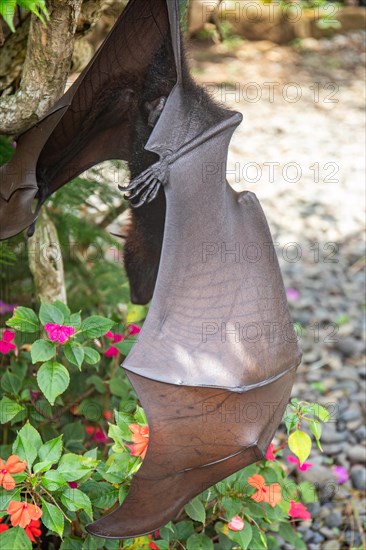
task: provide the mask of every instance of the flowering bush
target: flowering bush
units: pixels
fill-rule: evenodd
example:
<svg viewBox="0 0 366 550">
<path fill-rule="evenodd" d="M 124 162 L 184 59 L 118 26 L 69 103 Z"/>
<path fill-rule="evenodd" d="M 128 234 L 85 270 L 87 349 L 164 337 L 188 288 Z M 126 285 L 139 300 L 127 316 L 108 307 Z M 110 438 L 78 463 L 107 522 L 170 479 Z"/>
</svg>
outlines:
<svg viewBox="0 0 366 550">
<path fill-rule="evenodd" d="M 65 304 L 57 302 L 52 305 L 42 304 L 38 315 L 31 309 L 17 306 L 0 339 L 0 356 L 2 363 L 0 414 L 2 437 L 0 448 L 0 546 L 7 550 L 30 549 L 40 541 L 49 541 L 53 548 L 89 550 L 127 548 L 187 549 L 280 548 L 281 540 L 285 540 L 295 548 L 306 548 L 296 528 L 297 522 L 312 519 L 305 505 L 317 499 L 314 489 L 309 482 L 296 483 L 287 477 L 288 469 L 295 467 L 300 472 L 313 467 L 308 460 L 312 445 L 311 433 L 320 448 L 321 423 L 329 420 L 329 413 L 321 406 L 292 400 L 284 419 L 288 434 L 269 446 L 265 460 L 247 467 L 205 491 L 186 505 L 176 520 L 152 535 L 124 541 L 97 539 L 86 533 L 85 525 L 122 503 L 128 491 L 131 477 L 139 468 L 147 450 L 149 433 L 146 417 L 122 369 L 117 367 L 133 345 L 146 309 L 130 306 L 124 325 L 117 325 L 109 319 L 96 315 L 82 320 L 79 313 L 72 313 Z M 287 446 L 292 453 L 287 459 L 289 466 L 281 459 Z"/>
</svg>

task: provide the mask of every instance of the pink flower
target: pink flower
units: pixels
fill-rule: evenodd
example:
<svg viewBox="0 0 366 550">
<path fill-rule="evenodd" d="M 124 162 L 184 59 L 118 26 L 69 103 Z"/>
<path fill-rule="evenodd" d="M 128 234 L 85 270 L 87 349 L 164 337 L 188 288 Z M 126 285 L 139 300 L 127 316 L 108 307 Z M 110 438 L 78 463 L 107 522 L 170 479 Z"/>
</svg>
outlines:
<svg viewBox="0 0 366 550">
<path fill-rule="evenodd" d="M 292 301 L 296 301 L 299 299 L 300 295 L 299 291 L 293 288 L 290 288 L 286 289 L 286 295 L 288 299 Z"/>
<path fill-rule="evenodd" d="M 241 531 L 244 527 L 244 521 L 240 516 L 236 515 L 230 521 L 228 525 L 228 528 L 233 531 Z"/>
<path fill-rule="evenodd" d="M 16 345 L 11 342 L 15 337 L 15 332 L 14 332 L 10 330 L 6 329 L 3 333 L 2 339 L 0 341 L 0 353 L 5 354 L 9 353 L 12 350 L 16 349 Z"/>
<path fill-rule="evenodd" d="M 12 313 L 14 310 L 16 306 L 12 304 L 8 304 L 0 300 L 0 315 L 3 315 L 7 313 Z"/>
<path fill-rule="evenodd" d="M 78 487 L 78 483 L 75 481 L 70 481 L 72 482 L 68 482 L 69 487 L 73 489 L 77 489 Z"/>
<path fill-rule="evenodd" d="M 306 520 L 310 520 L 311 519 L 311 515 L 303 504 L 295 502 L 296 501 L 292 500 L 291 499 L 290 504 L 289 516 L 293 518 L 297 518 Z"/>
<path fill-rule="evenodd" d="M 134 336 L 140 333 L 141 332 L 141 328 L 137 325 L 135 324 L 131 324 L 127 327 L 128 335 L 129 336 Z"/>
<path fill-rule="evenodd" d="M 112 340 L 112 343 L 117 343 L 123 340 L 124 338 L 123 334 L 114 333 L 110 331 L 109 331 L 104 335 L 108 338 Z M 115 346 L 111 345 L 104 354 L 107 357 L 113 357 L 117 356 L 120 352 L 119 351 Z"/>
<path fill-rule="evenodd" d="M 304 464 L 300 464 L 300 462 L 298 458 L 294 456 L 291 455 L 287 457 L 288 462 L 293 463 L 291 464 L 296 464 L 297 468 L 301 471 L 306 471 L 312 467 L 313 467 L 313 463 L 307 462 L 302 463 Z"/>
<path fill-rule="evenodd" d="M 52 323 L 48 323 L 44 325 L 44 327 L 51 341 L 56 341 L 62 344 L 66 342 L 75 332 L 75 328 L 71 326 L 65 326 Z"/>
<path fill-rule="evenodd" d="M 88 434 L 92 436 L 90 440 L 95 441 L 98 443 L 105 444 L 109 442 L 108 436 L 105 433 L 100 427 L 88 426 L 86 426 L 85 430 Z"/>
<path fill-rule="evenodd" d="M 349 475 L 347 469 L 342 466 L 337 465 L 332 467 L 332 471 L 334 475 L 335 475 L 337 479 L 337 483 L 341 484 L 346 483 L 349 479 Z"/>
<path fill-rule="evenodd" d="M 274 446 L 271 442 L 267 450 L 265 459 L 273 462 L 276 458 L 274 454 Z"/>
</svg>

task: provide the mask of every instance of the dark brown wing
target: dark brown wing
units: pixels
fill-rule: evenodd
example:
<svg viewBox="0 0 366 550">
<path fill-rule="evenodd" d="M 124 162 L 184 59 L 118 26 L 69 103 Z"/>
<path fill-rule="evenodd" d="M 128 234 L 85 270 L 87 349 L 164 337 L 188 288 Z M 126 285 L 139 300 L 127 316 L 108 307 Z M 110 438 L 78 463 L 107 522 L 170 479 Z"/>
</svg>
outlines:
<svg viewBox="0 0 366 550">
<path fill-rule="evenodd" d="M 166 37 L 170 33 L 167 9 L 165 0 L 131 0 L 98 52 L 70 89 L 40 122 L 19 137 L 17 151 L 9 163 L 0 169 L 0 239 L 7 238 L 25 229 L 36 219 L 37 213 L 32 211 L 32 202 L 35 196 L 42 201 L 71 179 L 96 163 L 110 159 L 129 160 L 131 155 L 131 143 L 139 97 L 147 70 Z"/>
</svg>

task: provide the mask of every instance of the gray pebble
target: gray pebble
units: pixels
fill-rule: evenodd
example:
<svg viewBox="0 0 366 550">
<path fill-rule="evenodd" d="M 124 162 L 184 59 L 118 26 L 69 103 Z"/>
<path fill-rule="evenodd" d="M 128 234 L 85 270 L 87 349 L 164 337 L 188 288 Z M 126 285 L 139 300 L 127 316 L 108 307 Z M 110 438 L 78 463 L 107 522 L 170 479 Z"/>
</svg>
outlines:
<svg viewBox="0 0 366 550">
<path fill-rule="evenodd" d="M 342 452 L 345 441 L 344 442 L 344 438 L 341 442 L 337 443 L 327 444 L 323 444 L 322 446 L 325 454 L 330 455 L 336 455 Z"/>
<path fill-rule="evenodd" d="M 354 488 L 359 490 L 364 491 L 366 490 L 366 468 L 360 465 L 356 465 L 351 468 L 351 478 L 352 484 Z"/>
<path fill-rule="evenodd" d="M 366 461 L 366 447 L 360 444 L 358 444 L 354 446 L 347 449 L 347 455 L 349 458 L 352 464 L 359 463 L 365 463 Z"/>
<path fill-rule="evenodd" d="M 346 437 L 346 432 L 339 432 L 335 430 L 335 428 L 334 424 L 325 424 L 323 428 L 323 434 L 322 432 L 321 440 L 322 444 L 337 443 L 344 441 Z"/>
<path fill-rule="evenodd" d="M 361 411 L 359 405 L 355 404 L 351 404 L 349 408 L 340 414 L 340 419 L 346 422 L 354 421 L 355 420 L 359 420 L 361 417 Z"/>
<path fill-rule="evenodd" d="M 363 425 L 361 426 L 355 430 L 355 436 L 357 437 L 358 441 L 362 441 L 366 439 L 366 426 Z"/>
<path fill-rule="evenodd" d="M 336 510 L 332 512 L 325 518 L 325 524 L 330 528 L 339 527 L 342 523 L 342 516 L 340 512 Z"/>
<path fill-rule="evenodd" d="M 336 529 L 332 529 L 324 526 L 320 529 L 320 533 L 327 539 L 329 540 L 334 538 L 336 535 Z"/>
<path fill-rule="evenodd" d="M 360 546 L 361 542 L 361 539 L 360 534 L 358 530 L 354 530 L 348 529 L 345 532 L 345 540 L 349 546 L 356 547 Z"/>
<path fill-rule="evenodd" d="M 322 547 L 322 550 L 340 550 L 341 546 L 339 541 L 337 540 L 329 540 L 324 543 Z"/>
<path fill-rule="evenodd" d="M 322 534 L 318 533 L 314 533 L 314 535 L 312 539 L 312 543 L 314 544 L 318 544 L 324 541 L 324 536 Z"/>
</svg>

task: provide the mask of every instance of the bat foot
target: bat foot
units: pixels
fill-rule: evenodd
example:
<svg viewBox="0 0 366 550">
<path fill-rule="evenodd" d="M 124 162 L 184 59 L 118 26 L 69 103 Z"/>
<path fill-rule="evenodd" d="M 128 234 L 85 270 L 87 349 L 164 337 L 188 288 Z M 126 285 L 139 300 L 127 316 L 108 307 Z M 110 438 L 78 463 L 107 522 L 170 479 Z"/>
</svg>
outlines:
<svg viewBox="0 0 366 550">
<path fill-rule="evenodd" d="M 138 208 L 145 204 L 151 203 L 157 196 L 161 186 L 166 184 L 168 181 L 170 152 L 159 161 L 144 171 L 138 176 L 132 180 L 126 188 L 118 187 L 125 192 L 125 198 L 129 200 L 131 208 Z"/>
</svg>

